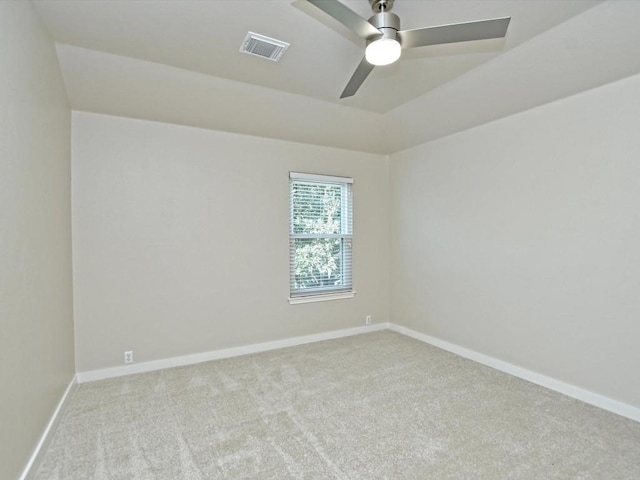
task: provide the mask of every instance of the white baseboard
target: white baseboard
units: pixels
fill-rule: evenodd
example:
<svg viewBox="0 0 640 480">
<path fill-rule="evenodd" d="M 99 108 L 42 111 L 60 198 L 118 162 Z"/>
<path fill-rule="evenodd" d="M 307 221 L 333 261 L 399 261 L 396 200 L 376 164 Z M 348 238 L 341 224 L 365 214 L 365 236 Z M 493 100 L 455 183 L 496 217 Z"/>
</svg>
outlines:
<svg viewBox="0 0 640 480">
<path fill-rule="evenodd" d="M 121 376 L 195 364 L 209 361 L 238 356 L 344 337 L 382 330 L 389 329 L 493 368 L 606 410 L 640 422 L 640 408 L 616 400 L 489 356 L 392 323 L 378 323 L 372 325 L 332 331 L 280 340 L 164 359 L 91 371 L 78 372 L 76 376 L 78 383 L 82 383 Z"/>
<path fill-rule="evenodd" d="M 555 379 L 544 375 L 483 354 L 448 342 L 389 322 L 389 329 L 474 361 L 563 394 L 636 421 L 640 422 L 640 408 L 636 407 L 570 384 Z"/>
<path fill-rule="evenodd" d="M 78 382 L 82 383 L 133 374 L 154 371 L 169 368 L 190 365 L 210 361 L 266 351 L 344 337 L 376 331 L 388 329 L 389 323 L 378 323 L 372 325 L 332 331 L 280 340 L 194 354 L 109 368 L 82 372 L 77 373 Z"/>
<path fill-rule="evenodd" d="M 73 387 L 77 382 L 77 375 L 74 375 L 59 402 L 53 414 L 42 435 L 20 477 L 19 480 L 28 480 L 33 478 L 39 466 L 45 451 L 51 440 L 52 435 L 60 420 L 62 412 L 63 412 L 70 393 Z"/>
</svg>

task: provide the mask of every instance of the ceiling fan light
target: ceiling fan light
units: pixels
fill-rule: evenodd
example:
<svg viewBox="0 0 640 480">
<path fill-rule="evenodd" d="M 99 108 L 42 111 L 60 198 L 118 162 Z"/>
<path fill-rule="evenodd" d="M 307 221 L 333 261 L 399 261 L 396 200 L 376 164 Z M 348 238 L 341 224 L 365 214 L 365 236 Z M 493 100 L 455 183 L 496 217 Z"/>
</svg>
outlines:
<svg viewBox="0 0 640 480">
<path fill-rule="evenodd" d="M 393 63 L 399 59 L 401 55 L 401 45 L 397 40 L 390 38 L 381 38 L 372 42 L 366 47 L 365 54 L 365 58 L 370 64 L 379 66 Z"/>
</svg>

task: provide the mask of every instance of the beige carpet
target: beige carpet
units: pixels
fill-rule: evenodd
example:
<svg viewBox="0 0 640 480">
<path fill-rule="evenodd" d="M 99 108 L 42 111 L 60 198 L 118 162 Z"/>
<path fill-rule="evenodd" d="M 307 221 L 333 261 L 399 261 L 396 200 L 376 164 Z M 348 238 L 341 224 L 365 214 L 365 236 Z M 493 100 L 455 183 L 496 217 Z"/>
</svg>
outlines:
<svg viewBox="0 0 640 480">
<path fill-rule="evenodd" d="M 640 424 L 477 364 L 393 332 L 385 331 L 247 356 L 79 385 L 72 393 L 71 400 L 37 474 L 37 480 L 104 479 L 464 479 L 640 479 Z"/>
</svg>

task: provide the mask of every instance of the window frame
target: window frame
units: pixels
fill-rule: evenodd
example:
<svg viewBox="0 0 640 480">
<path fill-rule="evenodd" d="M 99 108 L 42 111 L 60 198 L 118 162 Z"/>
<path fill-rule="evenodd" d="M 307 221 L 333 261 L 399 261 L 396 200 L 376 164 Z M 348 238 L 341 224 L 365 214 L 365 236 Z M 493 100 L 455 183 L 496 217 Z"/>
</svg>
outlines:
<svg viewBox="0 0 640 480">
<path fill-rule="evenodd" d="M 289 176 L 289 266 L 290 275 L 289 303 L 293 304 L 352 298 L 356 293 L 353 287 L 353 194 L 352 186 L 354 178 L 348 177 L 314 174 L 290 171 Z M 340 199 L 342 203 L 340 220 L 341 225 L 339 234 L 297 234 L 293 232 L 293 191 L 292 187 L 294 182 L 305 183 L 314 183 L 328 185 L 339 185 L 341 189 Z M 295 291 L 294 282 L 296 266 L 294 251 L 294 240 L 307 238 L 312 239 L 321 238 L 338 238 L 342 241 L 341 252 L 342 257 L 341 266 L 341 272 L 342 278 L 348 278 L 349 284 L 345 286 L 327 287 L 320 287 Z M 348 261 L 346 261 L 345 248 L 349 248 Z"/>
</svg>

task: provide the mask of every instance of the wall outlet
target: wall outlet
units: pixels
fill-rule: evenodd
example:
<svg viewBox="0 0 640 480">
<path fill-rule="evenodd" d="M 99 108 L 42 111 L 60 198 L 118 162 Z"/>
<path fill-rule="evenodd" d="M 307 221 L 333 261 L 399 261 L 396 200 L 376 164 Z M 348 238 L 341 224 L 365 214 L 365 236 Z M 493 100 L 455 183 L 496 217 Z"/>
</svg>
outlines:
<svg viewBox="0 0 640 480">
<path fill-rule="evenodd" d="M 125 351 L 124 354 L 124 363 L 127 364 L 133 363 L 133 351 Z"/>
<path fill-rule="evenodd" d="M 366 315 L 365 318 L 365 325 L 370 325 L 371 323 L 371 315 Z"/>
</svg>

